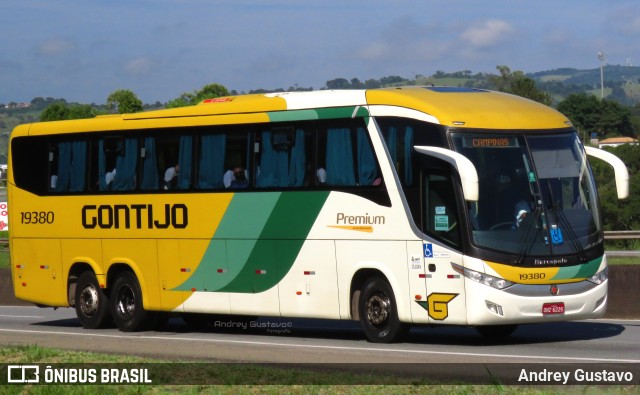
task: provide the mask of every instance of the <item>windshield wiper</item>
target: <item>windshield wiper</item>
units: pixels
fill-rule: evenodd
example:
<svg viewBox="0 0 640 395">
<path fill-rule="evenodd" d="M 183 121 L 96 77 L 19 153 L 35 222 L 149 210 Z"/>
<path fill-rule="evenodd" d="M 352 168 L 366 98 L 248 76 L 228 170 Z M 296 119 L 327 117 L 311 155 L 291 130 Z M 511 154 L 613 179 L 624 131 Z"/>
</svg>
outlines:
<svg viewBox="0 0 640 395">
<path fill-rule="evenodd" d="M 541 205 L 537 204 L 534 210 L 535 214 L 535 218 L 530 219 L 528 218 L 523 222 L 526 228 L 526 231 L 520 239 L 520 243 L 521 247 L 516 263 L 519 267 L 523 262 L 525 257 L 531 250 L 537 239 L 541 227 L 538 226 L 540 217 L 543 209 Z M 535 229 L 535 232 L 531 238 L 533 229 Z"/>
<path fill-rule="evenodd" d="M 551 206 L 554 217 L 559 223 L 556 225 L 561 232 L 563 228 L 568 234 L 571 244 L 573 248 L 579 255 L 580 261 L 582 262 L 586 260 L 586 258 L 584 254 L 584 250 L 578 239 L 578 237 L 564 213 L 563 209 L 559 208 L 557 203 L 554 198 L 553 192 L 549 180 L 547 180 L 547 184 L 549 195 L 550 200 L 551 198 Z M 548 236 L 551 237 L 551 229 L 550 227 Z M 549 240 L 551 241 L 551 245 L 553 245 L 553 240 Z M 553 247 L 551 250 L 553 256 Z"/>
</svg>

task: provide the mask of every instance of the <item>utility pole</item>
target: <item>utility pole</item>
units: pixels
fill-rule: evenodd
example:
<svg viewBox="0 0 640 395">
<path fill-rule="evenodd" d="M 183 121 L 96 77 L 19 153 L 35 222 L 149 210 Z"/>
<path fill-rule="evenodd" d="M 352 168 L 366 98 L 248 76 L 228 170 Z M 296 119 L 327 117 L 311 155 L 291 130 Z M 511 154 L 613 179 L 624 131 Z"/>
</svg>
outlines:
<svg viewBox="0 0 640 395">
<path fill-rule="evenodd" d="M 604 71 L 604 66 L 606 62 L 606 56 L 602 51 L 598 51 L 598 58 L 600 61 L 600 69 L 601 89 L 601 99 L 604 99 L 604 86 L 603 81 Z"/>
</svg>

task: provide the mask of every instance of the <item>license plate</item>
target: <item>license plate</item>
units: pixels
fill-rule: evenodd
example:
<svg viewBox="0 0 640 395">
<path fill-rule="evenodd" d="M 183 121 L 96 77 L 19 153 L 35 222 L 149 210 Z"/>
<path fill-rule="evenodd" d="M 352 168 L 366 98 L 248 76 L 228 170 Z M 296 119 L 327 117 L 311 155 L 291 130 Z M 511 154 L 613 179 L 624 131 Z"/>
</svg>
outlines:
<svg viewBox="0 0 640 395">
<path fill-rule="evenodd" d="M 542 309 L 542 313 L 545 314 L 564 314 L 565 310 L 565 306 L 563 302 L 559 302 L 561 303 L 547 303 L 543 304 Z"/>
</svg>

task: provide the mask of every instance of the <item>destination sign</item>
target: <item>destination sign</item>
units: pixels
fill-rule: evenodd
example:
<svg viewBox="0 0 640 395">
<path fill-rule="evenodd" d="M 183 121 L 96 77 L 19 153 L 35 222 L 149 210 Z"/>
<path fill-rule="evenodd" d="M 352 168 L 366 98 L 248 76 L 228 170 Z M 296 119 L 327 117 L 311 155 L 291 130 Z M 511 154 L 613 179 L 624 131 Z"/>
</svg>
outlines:
<svg viewBox="0 0 640 395">
<path fill-rule="evenodd" d="M 463 138 L 463 144 L 465 148 L 510 148 L 519 147 L 519 144 L 517 138 L 512 136 L 508 137 L 488 136 L 487 137 L 469 136 Z"/>
</svg>

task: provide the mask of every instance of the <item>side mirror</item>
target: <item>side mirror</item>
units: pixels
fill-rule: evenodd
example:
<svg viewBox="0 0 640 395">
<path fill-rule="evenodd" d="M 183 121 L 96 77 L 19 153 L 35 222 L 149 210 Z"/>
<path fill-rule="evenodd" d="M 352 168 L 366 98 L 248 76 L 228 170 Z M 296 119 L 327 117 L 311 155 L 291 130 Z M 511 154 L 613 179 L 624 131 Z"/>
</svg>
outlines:
<svg viewBox="0 0 640 395">
<path fill-rule="evenodd" d="M 585 150 L 588 155 L 603 160 L 613 167 L 614 170 L 618 199 L 624 199 L 628 197 L 629 193 L 629 175 L 626 166 L 623 161 L 616 156 L 604 150 L 592 147 L 584 146 Z"/>
<path fill-rule="evenodd" d="M 456 169 L 460 176 L 464 198 L 468 201 L 478 201 L 479 192 L 479 182 L 476 168 L 470 160 L 461 154 L 445 148 L 429 146 L 414 146 L 414 148 L 417 152 L 437 158 L 448 162 Z"/>
</svg>

